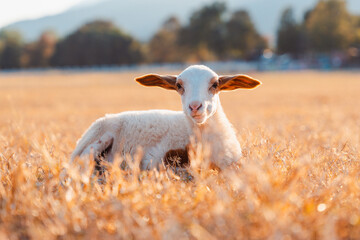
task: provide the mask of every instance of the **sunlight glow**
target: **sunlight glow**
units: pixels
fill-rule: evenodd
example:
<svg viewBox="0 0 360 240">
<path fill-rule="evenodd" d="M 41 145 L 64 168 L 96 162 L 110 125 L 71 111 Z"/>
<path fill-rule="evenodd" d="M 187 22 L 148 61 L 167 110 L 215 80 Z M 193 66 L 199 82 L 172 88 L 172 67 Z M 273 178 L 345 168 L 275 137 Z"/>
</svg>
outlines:
<svg viewBox="0 0 360 240">
<path fill-rule="evenodd" d="M 80 4 L 86 1 L 84 0 L 66 0 L 58 1 L 36 0 L 29 1 L 25 0 L 12 0 L 7 2 L 1 6 L 0 11 L 0 28 L 17 21 L 39 18 L 44 16 L 56 14 L 61 12 L 72 7 Z"/>
</svg>

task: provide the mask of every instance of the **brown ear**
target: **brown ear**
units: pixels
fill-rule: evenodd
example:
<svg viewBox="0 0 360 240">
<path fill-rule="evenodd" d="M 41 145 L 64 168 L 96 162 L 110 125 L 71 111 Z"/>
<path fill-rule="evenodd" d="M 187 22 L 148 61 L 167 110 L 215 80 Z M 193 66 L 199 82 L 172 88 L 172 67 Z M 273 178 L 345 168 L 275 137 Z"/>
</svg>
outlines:
<svg viewBox="0 0 360 240">
<path fill-rule="evenodd" d="M 245 75 L 235 75 L 233 76 L 220 76 L 219 79 L 219 84 L 220 90 L 234 90 L 239 88 L 252 89 L 260 85 L 262 83 L 261 82 L 249 76 Z"/>
<path fill-rule="evenodd" d="M 176 80 L 177 76 L 169 75 L 161 75 L 153 74 L 149 74 L 136 78 L 135 80 L 142 85 L 147 86 L 156 86 L 171 90 L 176 90 L 175 83 L 176 85 Z"/>
</svg>

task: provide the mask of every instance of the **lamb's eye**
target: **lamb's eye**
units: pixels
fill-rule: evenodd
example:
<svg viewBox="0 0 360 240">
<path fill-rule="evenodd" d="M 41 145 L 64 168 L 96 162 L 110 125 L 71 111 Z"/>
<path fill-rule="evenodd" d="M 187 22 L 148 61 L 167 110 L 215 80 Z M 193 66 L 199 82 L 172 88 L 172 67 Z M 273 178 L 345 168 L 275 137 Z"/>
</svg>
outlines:
<svg viewBox="0 0 360 240">
<path fill-rule="evenodd" d="M 181 84 L 179 83 L 176 84 L 177 90 L 180 94 L 182 94 L 186 91 L 185 90 Z"/>
<path fill-rule="evenodd" d="M 218 83 L 216 82 L 212 84 L 214 85 L 210 86 L 212 87 L 210 88 L 217 89 L 218 85 Z"/>
</svg>

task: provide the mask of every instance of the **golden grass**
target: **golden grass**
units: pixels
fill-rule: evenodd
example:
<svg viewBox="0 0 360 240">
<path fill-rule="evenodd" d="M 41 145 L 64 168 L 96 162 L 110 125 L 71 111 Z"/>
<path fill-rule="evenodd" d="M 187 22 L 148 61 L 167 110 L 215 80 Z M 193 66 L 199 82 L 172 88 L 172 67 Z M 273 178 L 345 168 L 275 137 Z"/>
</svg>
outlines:
<svg viewBox="0 0 360 240">
<path fill-rule="evenodd" d="M 159 108 L 179 110 L 181 106 L 179 98 L 174 92 L 138 86 L 132 79 L 144 73 L 71 73 L 51 72 L 43 74 L 1 74 L 0 80 L 0 239 L 337 239 L 360 239 L 360 81 L 359 72 L 348 72 L 248 73 L 264 83 L 254 91 L 239 91 L 220 94 L 224 109 L 237 131 L 245 155 L 240 163 L 222 172 L 205 169 L 199 172 L 193 170 L 194 182 L 183 182 L 164 170 L 160 172 L 140 172 L 132 165 L 133 171 L 123 171 L 115 164 L 109 167 L 106 183 L 102 184 L 89 171 L 81 172 L 78 165 L 69 166 L 69 156 L 77 140 L 92 121 L 106 113 L 133 110 Z"/>
</svg>

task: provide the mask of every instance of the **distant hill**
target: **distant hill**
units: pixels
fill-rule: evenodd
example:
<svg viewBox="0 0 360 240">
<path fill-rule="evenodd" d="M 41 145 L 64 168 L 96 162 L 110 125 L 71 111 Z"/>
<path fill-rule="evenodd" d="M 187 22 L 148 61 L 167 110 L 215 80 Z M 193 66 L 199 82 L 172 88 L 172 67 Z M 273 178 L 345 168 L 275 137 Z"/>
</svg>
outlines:
<svg viewBox="0 0 360 240">
<path fill-rule="evenodd" d="M 85 23 L 97 19 L 102 19 L 109 20 L 113 22 L 122 29 L 142 41 L 147 41 L 156 31 L 167 18 L 173 15 L 177 16 L 184 24 L 194 10 L 195 11 L 205 4 L 213 2 L 213 0 L 183 0 L 179 1 L 159 0 L 133 0 L 129 1 L 109 0 L 104 0 L 76 6 L 62 13 L 37 19 L 16 22 L 5 27 L 2 29 L 15 29 L 19 30 L 27 41 L 33 41 L 45 30 L 52 29 L 61 37 L 70 33 Z M 248 10 L 256 26 L 261 33 L 271 38 L 275 35 L 279 20 L 281 11 L 288 6 L 293 6 L 299 20 L 305 11 L 315 5 L 316 0 L 304 0 L 300 1 L 286 0 L 227 0 L 228 11 L 234 11 L 242 8 Z M 350 11 L 360 14 L 360 0 L 348 0 L 348 7 Z"/>
</svg>

